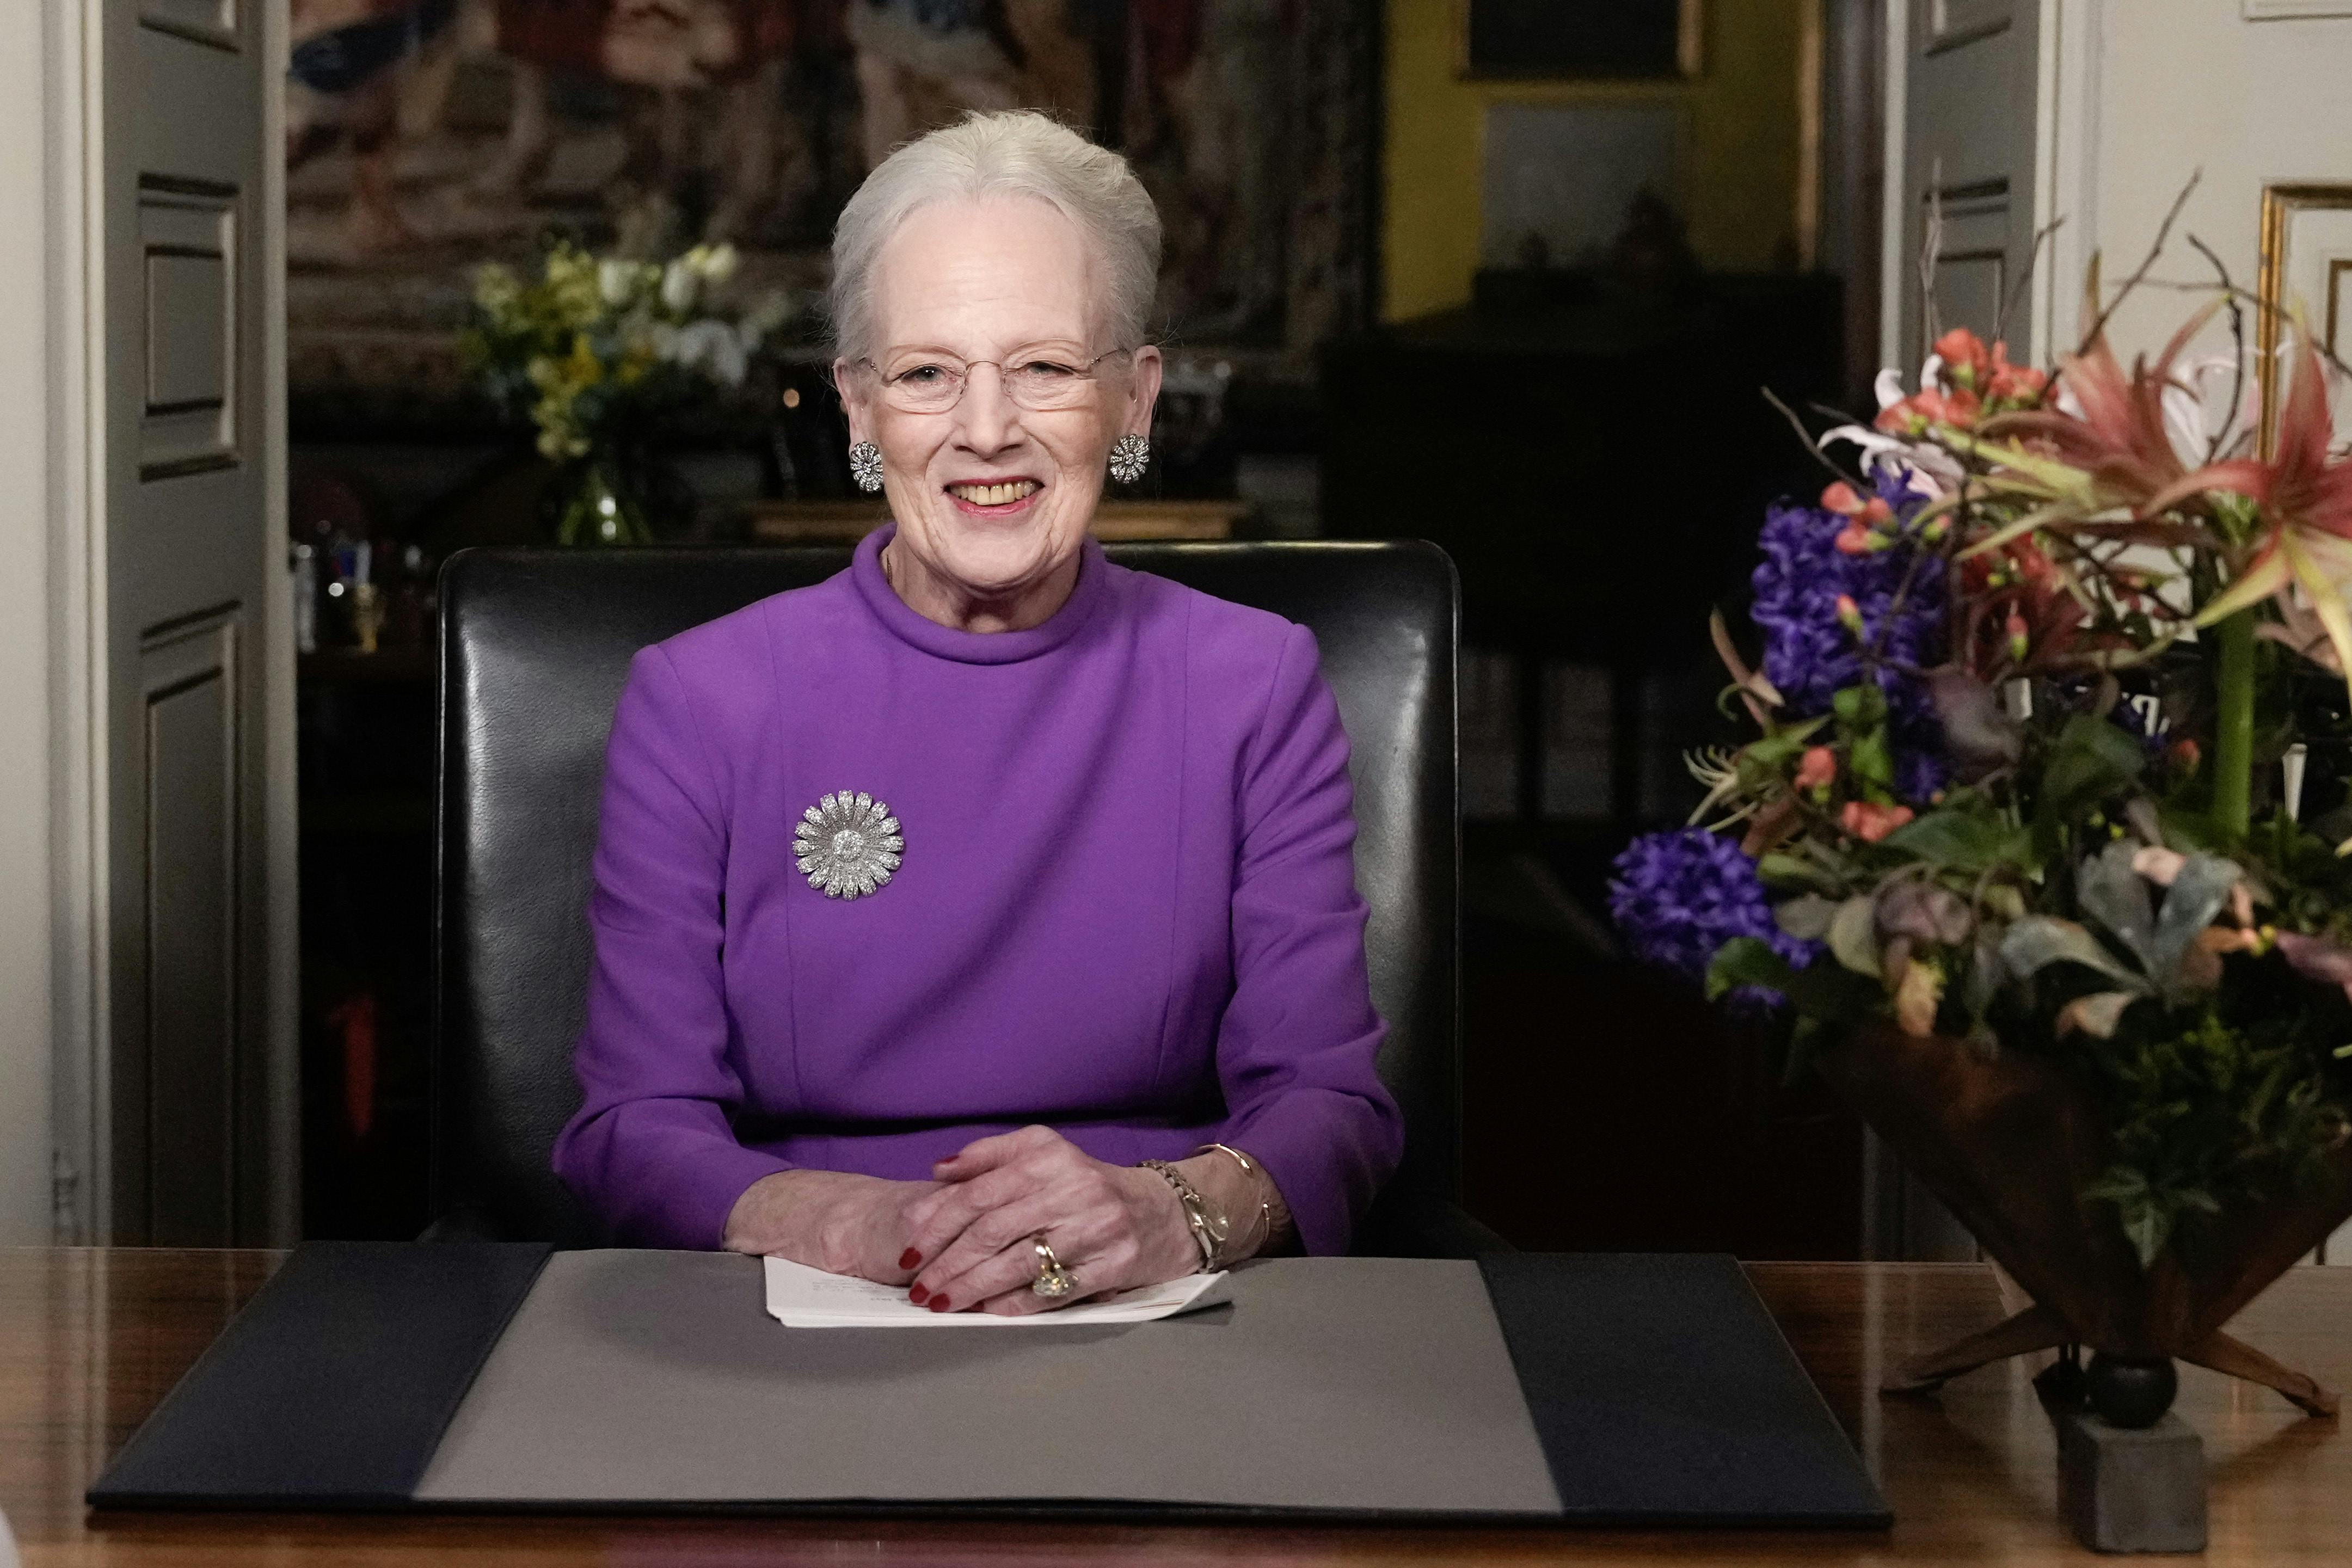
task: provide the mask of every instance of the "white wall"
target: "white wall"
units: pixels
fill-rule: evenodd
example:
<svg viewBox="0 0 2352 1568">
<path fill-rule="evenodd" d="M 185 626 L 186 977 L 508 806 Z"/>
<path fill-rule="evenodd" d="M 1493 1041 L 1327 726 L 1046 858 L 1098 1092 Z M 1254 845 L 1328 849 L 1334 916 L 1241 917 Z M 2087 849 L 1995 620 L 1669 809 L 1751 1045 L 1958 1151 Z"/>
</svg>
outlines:
<svg viewBox="0 0 2352 1568">
<path fill-rule="evenodd" d="M 0 3 L 0 1243 L 46 1242 L 50 1239 L 51 901 L 49 756 L 49 433 L 46 392 L 49 359 L 47 238 L 44 5 Z"/>
<path fill-rule="evenodd" d="M 2210 271 L 2181 240 L 2192 232 L 2218 253 L 2239 285 L 2254 287 L 2258 269 L 2260 195 L 2265 183 L 2352 181 L 2352 16 L 2248 21 L 2234 0 L 2063 0 L 2096 13 L 2095 82 L 2074 86 L 2091 93 L 2096 207 L 2092 223 L 2111 283 L 2137 267 L 2185 181 L 2201 168 L 2202 179 L 2181 216 L 2161 273 L 2174 278 L 2210 277 Z M 2158 350 L 2193 300 L 2151 289 L 2126 304 L 2115 319 L 2114 334 L 2121 350 Z M 2081 280 L 2060 279 L 2061 343 L 2068 342 Z"/>
</svg>

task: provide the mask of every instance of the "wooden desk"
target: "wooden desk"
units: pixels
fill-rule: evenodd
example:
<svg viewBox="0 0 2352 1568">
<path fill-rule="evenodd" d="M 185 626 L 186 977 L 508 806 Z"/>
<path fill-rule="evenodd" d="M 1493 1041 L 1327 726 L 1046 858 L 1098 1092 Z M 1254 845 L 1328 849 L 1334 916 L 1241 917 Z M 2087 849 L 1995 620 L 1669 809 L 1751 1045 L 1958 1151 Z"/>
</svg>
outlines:
<svg viewBox="0 0 2352 1568">
<path fill-rule="evenodd" d="M 2096 1560 L 2074 1546 L 2054 1517 L 2052 1436 L 2020 1368 L 1989 1368 L 1953 1384 L 1938 1401 L 1884 1400 L 1867 1391 L 1884 1366 L 2002 1316 L 1991 1274 L 1979 1265 L 1758 1264 L 1749 1274 L 1881 1482 L 1897 1516 L 1893 1534 L 1590 1533 L 1571 1530 L 1145 1526 L 793 1519 L 88 1515 L 79 1497 L 91 1478 L 278 1260 L 260 1251 L 0 1249 L 0 1500 L 31 1568 L 67 1564 L 520 1563 L 736 1565 L 778 1563 L 1236 1563 L 1292 1565 L 1376 1561 L 1452 1563 L 2041 1563 Z M 2352 1448 L 2333 1424 L 2303 1418 L 2275 1396 L 2186 1367 L 2179 1409 L 2203 1434 L 2212 1469 L 2210 1563 L 2334 1563 L 2352 1558 Z M 2352 1384 L 2352 1269 L 2297 1270 L 2238 1321 L 2246 1338 L 2339 1388 Z M 1137 1412 L 1139 1441 L 1149 1437 L 1149 1413 Z"/>
</svg>

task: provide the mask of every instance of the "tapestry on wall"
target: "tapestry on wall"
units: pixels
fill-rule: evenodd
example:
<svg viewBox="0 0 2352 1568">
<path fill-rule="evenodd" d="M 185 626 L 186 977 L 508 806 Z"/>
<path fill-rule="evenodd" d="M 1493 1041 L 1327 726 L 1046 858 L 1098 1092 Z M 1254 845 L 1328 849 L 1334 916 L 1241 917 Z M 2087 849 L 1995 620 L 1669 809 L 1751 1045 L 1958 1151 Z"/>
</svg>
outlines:
<svg viewBox="0 0 2352 1568">
<path fill-rule="evenodd" d="M 527 261 L 553 236 L 647 256 L 725 239 L 745 255 L 740 289 L 817 298 L 835 216 L 867 170 L 898 142 L 973 108 L 1045 108 L 1128 153 L 1157 199 L 1168 232 L 1160 313 L 1179 342 L 1249 352 L 1299 369 L 1326 335 L 1363 321 L 1375 74 L 1372 6 L 1292 0 L 293 0 L 288 196 L 289 378 L 299 418 L 329 410 L 399 418 L 461 391 L 456 345 L 474 268 L 486 260 Z"/>
</svg>

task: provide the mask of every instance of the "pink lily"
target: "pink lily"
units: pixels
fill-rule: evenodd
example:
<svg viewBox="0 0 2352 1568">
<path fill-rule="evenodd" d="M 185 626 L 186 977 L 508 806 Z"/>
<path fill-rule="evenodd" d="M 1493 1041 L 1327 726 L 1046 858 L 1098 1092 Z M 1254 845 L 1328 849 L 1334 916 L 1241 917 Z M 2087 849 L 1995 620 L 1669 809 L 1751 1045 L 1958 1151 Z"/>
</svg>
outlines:
<svg viewBox="0 0 2352 1568">
<path fill-rule="evenodd" d="M 2298 318 L 2291 382 L 2279 423 L 2276 456 L 2270 464 L 2245 463 L 2253 472 L 2250 484 L 2208 486 L 2238 489 L 2260 504 L 2265 529 L 2228 589 L 2200 612 L 2198 624 L 2209 626 L 2266 599 L 2276 600 L 2288 633 L 2276 639 L 2306 649 L 2316 645 L 2308 632 L 2315 619 L 2335 654 L 2332 668 L 2352 672 L 2352 613 L 2346 605 L 2345 583 L 2352 578 L 2352 462 L 2331 460 L 2332 420 L 2320 358 Z M 2308 601 L 2307 608 L 2294 601 L 2298 588 Z"/>
<path fill-rule="evenodd" d="M 2101 332 L 2079 354 L 2061 356 L 2061 378 L 2077 413 L 2041 410 L 1997 415 L 1982 426 L 1987 437 L 2023 436 L 2046 442 L 2060 462 L 2083 473 L 2096 506 L 2129 507 L 2142 535 L 2161 514 L 2202 493 L 2218 490 L 2253 495 L 2263 481 L 2263 465 L 2249 459 L 2230 459 L 2190 469 L 2177 451 L 2167 420 L 2164 394 L 2176 384 L 2173 363 L 2223 302 L 2218 297 L 2184 323 L 2152 365 L 2138 360 L 2126 376 Z M 2188 544 L 2187 531 L 2157 526 L 2162 536 L 2148 542 Z"/>
</svg>

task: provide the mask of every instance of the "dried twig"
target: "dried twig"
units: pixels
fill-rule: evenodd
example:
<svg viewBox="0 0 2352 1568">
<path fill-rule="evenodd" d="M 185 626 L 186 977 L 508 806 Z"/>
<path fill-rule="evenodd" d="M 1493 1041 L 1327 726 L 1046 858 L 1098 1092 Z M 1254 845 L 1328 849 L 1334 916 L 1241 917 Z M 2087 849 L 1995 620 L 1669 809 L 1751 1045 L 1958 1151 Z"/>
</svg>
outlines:
<svg viewBox="0 0 2352 1568">
<path fill-rule="evenodd" d="M 1943 224 L 1941 209 L 1941 162 L 1939 157 L 1932 164 L 1923 243 L 1917 263 L 1920 282 L 1923 317 L 1926 329 L 1925 340 L 1931 345 L 1941 336 L 1940 320 L 1937 308 L 1934 268 L 1940 250 Z"/>
<path fill-rule="evenodd" d="M 1870 646 L 1864 651 L 1866 666 L 1874 669 L 1885 664 L 1885 648 L 1894 627 L 1900 618 L 1909 595 L 1916 581 L 1922 562 L 1931 551 L 1918 548 L 1916 540 L 1903 575 L 1883 614 Z"/>
<path fill-rule="evenodd" d="M 1940 549 L 1926 546 L 1924 539 L 1912 538 L 1912 553 L 1869 647 L 1864 650 L 1865 667 L 1875 668 L 1885 664 L 1885 647 L 1895 623 L 1898 621 L 1917 580 L 1924 560 L 1932 553 L 1945 561 L 1948 580 L 1951 554 L 1965 531 L 1969 485 L 1976 476 L 1973 469 L 1964 474 L 1951 527 Z M 1959 596 L 1951 594 L 1950 600 L 1956 601 Z"/>
<path fill-rule="evenodd" d="M 2242 402 L 2245 365 L 2245 346 L 2242 314 L 2239 301 L 2233 295 L 2234 285 L 2225 264 L 2210 246 L 2192 232 L 2187 241 L 2213 266 L 2227 301 L 2233 345 L 2233 382 L 2226 416 L 2209 439 L 2205 460 L 2208 465 L 2217 461 L 2227 435 L 2236 426 Z"/>
<path fill-rule="evenodd" d="M 1995 323 L 1994 338 L 1997 341 L 2005 340 L 2007 323 L 2018 303 L 2024 296 L 2038 268 L 2043 246 L 2065 222 L 2062 214 L 2038 230 L 2032 242 L 2026 265 L 2002 301 Z"/>
<path fill-rule="evenodd" d="M 2217 291 L 2217 285 L 2209 281 L 2150 277 L 2143 281 L 2143 287 L 2179 292 L 2188 292 L 2210 295 Z M 2315 351 L 2328 364 L 2347 377 L 2352 377 L 2352 363 L 2348 363 L 2314 335 L 2307 340 Z M 2229 298 L 2241 304 L 2251 305 L 2259 310 L 2264 308 L 2257 294 L 2238 285 L 2232 284 L 2218 289 Z"/>
<path fill-rule="evenodd" d="M 2113 299 L 2102 308 L 2088 330 L 2082 335 L 2077 352 L 2085 353 L 2098 340 L 2116 310 L 2131 293 L 2147 277 L 2167 244 L 2170 231 L 2201 179 L 2200 169 L 2192 173 L 2174 200 L 2158 232 L 2152 246 L 2138 267 L 2125 282 Z"/>
<path fill-rule="evenodd" d="M 1819 463 L 1837 478 L 1854 487 L 1859 495 L 1870 489 L 1869 482 L 1853 472 L 1842 467 L 1824 452 L 1796 413 L 1769 387 L 1759 388 L 1765 400 L 1780 413 L 1798 434 L 1802 444 Z"/>
</svg>

